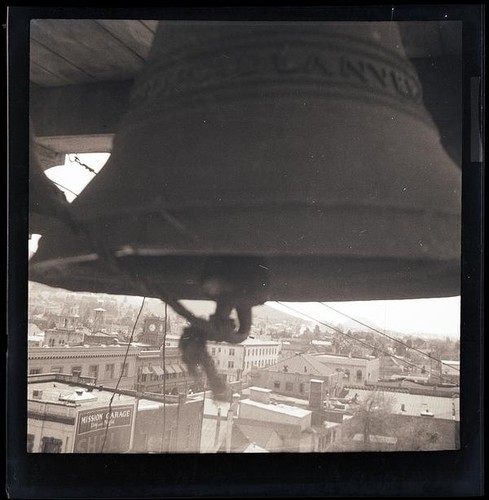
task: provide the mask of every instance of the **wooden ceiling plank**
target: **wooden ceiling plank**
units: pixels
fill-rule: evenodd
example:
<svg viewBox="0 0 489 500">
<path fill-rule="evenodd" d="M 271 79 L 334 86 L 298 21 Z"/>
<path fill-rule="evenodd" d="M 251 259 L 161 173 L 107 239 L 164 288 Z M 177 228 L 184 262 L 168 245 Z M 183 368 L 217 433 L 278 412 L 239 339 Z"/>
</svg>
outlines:
<svg viewBox="0 0 489 500">
<path fill-rule="evenodd" d="M 59 75 L 56 75 L 46 70 L 42 67 L 38 65 L 35 61 L 31 60 L 30 65 L 30 82 L 38 85 L 42 87 L 54 87 L 72 83 Z"/>
<path fill-rule="evenodd" d="M 143 23 L 137 20 L 96 20 L 95 22 L 103 27 L 122 43 L 145 61 L 146 60 L 154 38 L 154 33 Z"/>
<path fill-rule="evenodd" d="M 159 21 L 155 20 L 141 20 L 141 24 L 142 23 L 148 27 L 153 33 L 156 33 Z"/>
<path fill-rule="evenodd" d="M 59 77 L 59 81 L 56 85 L 64 85 L 67 83 L 75 84 L 93 82 L 93 78 L 82 71 L 76 66 L 69 61 L 55 53 L 31 37 L 30 46 L 31 54 L 30 58 L 31 62 L 42 68 L 46 72 Z M 35 81 L 42 86 L 46 86 L 47 81 Z"/>
<path fill-rule="evenodd" d="M 43 19 L 31 24 L 31 37 L 35 40 L 42 43 L 60 56 L 71 61 L 78 67 L 98 81 L 127 79 L 134 77 L 134 74 L 142 68 L 143 64 L 141 59 L 111 35 L 101 26 L 92 20 L 61 20 Z"/>
</svg>

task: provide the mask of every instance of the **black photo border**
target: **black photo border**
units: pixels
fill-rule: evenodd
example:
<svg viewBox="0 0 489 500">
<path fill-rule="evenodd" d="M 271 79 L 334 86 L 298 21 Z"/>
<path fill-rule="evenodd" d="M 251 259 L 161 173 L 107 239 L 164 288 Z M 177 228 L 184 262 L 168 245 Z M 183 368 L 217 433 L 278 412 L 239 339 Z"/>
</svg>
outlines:
<svg viewBox="0 0 489 500">
<path fill-rule="evenodd" d="M 8 222 L 7 379 L 6 492 L 10 498 L 108 498 L 247 497 L 396 496 L 481 496 L 483 492 L 483 288 L 483 162 L 471 162 L 470 146 L 471 100 L 470 78 L 483 77 L 484 43 L 483 4 L 461 5 L 367 5 L 300 7 L 193 7 L 171 8 L 36 7 L 10 7 L 7 14 L 8 112 Z M 29 129 L 29 21 L 37 18 L 79 18 L 217 20 L 352 20 L 356 21 L 457 20 L 463 22 L 463 166 L 461 336 L 461 450 L 436 452 L 266 454 L 104 455 L 26 454 L 27 401 L 27 269 Z"/>
</svg>

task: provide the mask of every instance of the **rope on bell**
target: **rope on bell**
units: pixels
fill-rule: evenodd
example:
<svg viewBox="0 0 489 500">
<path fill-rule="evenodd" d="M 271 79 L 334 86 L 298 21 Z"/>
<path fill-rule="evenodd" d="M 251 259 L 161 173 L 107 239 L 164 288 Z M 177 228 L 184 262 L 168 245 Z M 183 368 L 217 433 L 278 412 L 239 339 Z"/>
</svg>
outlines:
<svg viewBox="0 0 489 500">
<path fill-rule="evenodd" d="M 128 270 L 122 268 L 114 254 L 105 246 L 101 239 L 93 237 L 91 230 L 79 221 L 79 227 L 85 234 L 99 256 L 115 273 L 129 278 L 134 286 L 140 290 L 141 295 L 157 297 L 166 303 L 178 314 L 184 318 L 190 323 L 190 327 L 185 328 L 179 343 L 179 347 L 182 353 L 182 359 L 193 376 L 197 375 L 197 370 L 199 366 L 203 369 L 215 398 L 220 399 L 226 398 L 227 388 L 217 371 L 213 361 L 206 349 L 207 340 L 236 344 L 242 342 L 249 336 L 252 324 L 252 303 L 246 301 L 241 304 L 231 300 L 220 300 L 216 297 L 216 312 L 207 320 L 197 317 L 176 299 L 155 285 L 149 283 L 142 277 L 136 277 Z M 234 321 L 229 317 L 233 309 L 236 309 L 239 325 L 237 329 Z"/>
</svg>

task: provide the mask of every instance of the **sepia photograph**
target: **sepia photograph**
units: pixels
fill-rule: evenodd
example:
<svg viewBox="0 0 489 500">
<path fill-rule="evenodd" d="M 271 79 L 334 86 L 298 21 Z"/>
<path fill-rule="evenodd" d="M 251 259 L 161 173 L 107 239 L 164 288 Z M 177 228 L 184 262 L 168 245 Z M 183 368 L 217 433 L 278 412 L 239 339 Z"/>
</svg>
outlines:
<svg viewBox="0 0 489 500">
<path fill-rule="evenodd" d="M 28 31 L 28 210 L 25 326 L 26 410 L 22 430 L 26 455 L 130 454 L 147 455 L 283 454 L 368 456 L 461 451 L 464 414 L 461 410 L 463 341 L 462 176 L 466 156 L 463 22 L 452 15 L 430 20 L 397 19 L 394 6 L 389 20 L 295 20 L 147 17 L 113 15 L 31 18 Z M 482 134 L 471 140 L 471 162 L 482 162 Z"/>
</svg>

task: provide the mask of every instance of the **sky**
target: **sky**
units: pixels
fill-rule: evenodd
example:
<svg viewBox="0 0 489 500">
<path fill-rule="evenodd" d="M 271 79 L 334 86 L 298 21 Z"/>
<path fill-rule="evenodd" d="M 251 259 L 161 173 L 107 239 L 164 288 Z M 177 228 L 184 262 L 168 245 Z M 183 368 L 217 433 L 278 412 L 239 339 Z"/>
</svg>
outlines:
<svg viewBox="0 0 489 500">
<path fill-rule="evenodd" d="M 302 318 L 307 319 L 313 318 L 318 322 L 322 321 L 328 323 L 352 323 L 344 314 L 383 331 L 393 331 L 408 334 L 422 333 L 440 337 L 459 338 L 460 326 L 460 296 L 455 297 L 408 300 L 383 300 L 356 302 L 329 302 L 325 303 L 343 314 L 339 314 L 318 303 L 283 303 L 288 306 L 307 315 Z M 287 313 L 302 317 L 288 308 L 272 302 L 266 304 Z M 358 329 L 363 328 L 358 324 Z"/>
<path fill-rule="evenodd" d="M 459 338 L 460 324 L 460 296 L 455 297 L 408 300 L 390 300 L 334 303 L 326 303 L 339 311 L 382 330 L 411 334 L 421 333 L 444 337 Z M 68 201 L 71 202 L 96 175 L 74 161 L 74 155 L 66 155 L 65 164 L 48 169 L 45 174 L 64 191 Z M 307 315 L 304 319 L 310 320 L 311 317 L 318 321 L 330 322 L 335 324 L 349 322 L 348 318 L 329 309 L 318 303 L 285 303 L 297 311 L 295 312 L 274 302 L 268 302 L 267 305 L 299 317 L 301 312 Z M 104 166 L 110 155 L 106 153 L 77 154 L 80 161 L 98 173 Z M 38 237 L 36 236 L 29 241 L 29 249 L 31 254 L 37 249 Z"/>
</svg>

